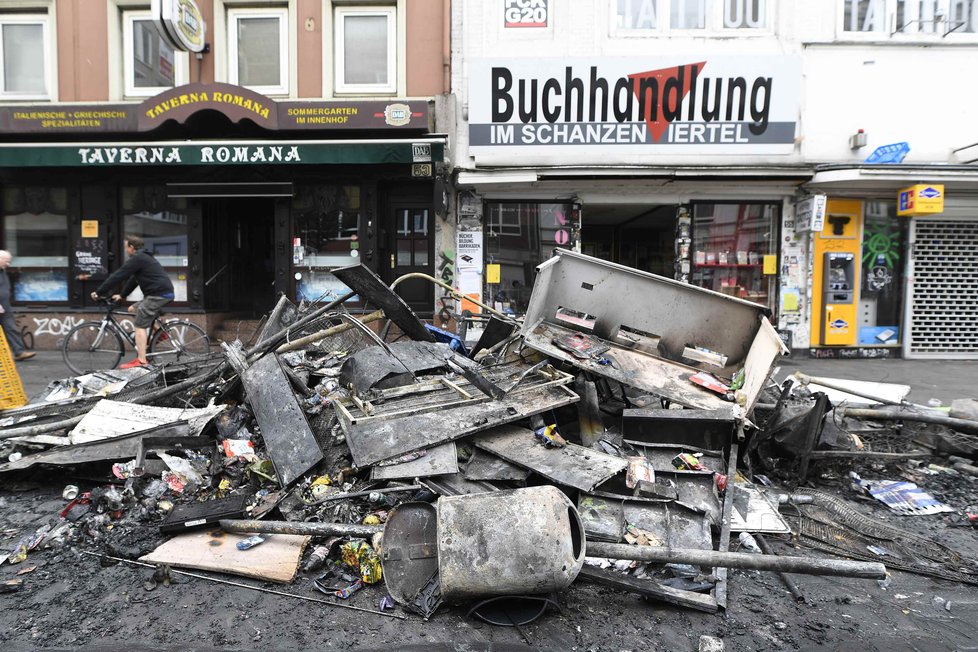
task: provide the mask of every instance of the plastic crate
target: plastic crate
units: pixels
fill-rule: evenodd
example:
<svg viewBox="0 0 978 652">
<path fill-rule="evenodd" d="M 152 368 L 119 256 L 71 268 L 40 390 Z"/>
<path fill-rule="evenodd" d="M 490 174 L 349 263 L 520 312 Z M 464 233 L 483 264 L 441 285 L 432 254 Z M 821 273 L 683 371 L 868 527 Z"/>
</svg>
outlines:
<svg viewBox="0 0 978 652">
<path fill-rule="evenodd" d="M 23 406 L 28 402 L 8 344 L 4 332 L 0 328 L 0 410 L 4 410 Z"/>
</svg>

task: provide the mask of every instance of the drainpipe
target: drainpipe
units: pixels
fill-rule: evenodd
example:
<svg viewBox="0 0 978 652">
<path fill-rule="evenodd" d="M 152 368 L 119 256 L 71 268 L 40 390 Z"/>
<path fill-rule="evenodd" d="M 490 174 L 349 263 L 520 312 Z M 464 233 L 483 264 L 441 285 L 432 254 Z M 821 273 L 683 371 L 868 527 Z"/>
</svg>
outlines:
<svg viewBox="0 0 978 652">
<path fill-rule="evenodd" d="M 443 93 L 450 94 L 451 90 L 451 10 L 452 4 L 451 0 L 443 0 L 443 26 L 442 43 L 443 65 Z"/>
</svg>

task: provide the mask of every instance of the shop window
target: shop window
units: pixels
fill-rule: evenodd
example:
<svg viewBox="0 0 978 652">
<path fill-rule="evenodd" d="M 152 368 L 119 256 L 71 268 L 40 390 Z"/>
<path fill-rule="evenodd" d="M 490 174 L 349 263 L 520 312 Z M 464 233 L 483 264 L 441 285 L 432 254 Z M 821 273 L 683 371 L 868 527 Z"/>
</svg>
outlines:
<svg viewBox="0 0 978 652">
<path fill-rule="evenodd" d="M 859 325 L 858 344 L 864 346 L 896 345 L 902 337 L 900 331 L 902 298 L 901 283 L 904 262 L 901 255 L 904 249 L 905 225 L 896 215 L 896 202 L 866 201 L 864 205 L 862 248 L 860 260 Z"/>
<path fill-rule="evenodd" d="M 289 93 L 289 64 L 288 9 L 259 9 L 243 8 L 228 10 L 228 39 L 229 81 L 267 95 L 284 95 Z"/>
<path fill-rule="evenodd" d="M 884 37 L 901 34 L 935 35 L 941 37 L 953 35 L 978 33 L 978 0 L 845 0 L 843 12 L 843 31 L 850 34 L 863 34 Z"/>
<path fill-rule="evenodd" d="M 617 0 L 614 4 L 613 24 L 617 31 L 632 31 L 636 32 L 665 29 L 678 30 L 761 29 L 767 26 L 768 0 Z"/>
<path fill-rule="evenodd" d="M 361 7 L 340 7 L 335 10 L 335 51 L 334 55 L 336 87 L 336 93 L 395 93 L 397 86 L 396 64 L 397 38 L 396 10 L 392 7 L 365 8 Z"/>
<path fill-rule="evenodd" d="M 525 312 L 533 284 L 536 266 L 551 257 L 555 248 L 572 246 L 572 233 L 575 227 L 572 221 L 573 205 L 565 203 L 524 203 L 494 202 L 487 205 L 485 231 L 486 263 L 500 265 L 500 283 L 489 285 L 487 295 L 497 309 L 518 314 Z"/>
<path fill-rule="evenodd" d="M 13 301 L 18 302 L 66 302 L 68 298 L 68 276 L 69 242 L 67 207 L 67 190 L 62 188 L 7 186 L 3 191 L 3 245 L 12 255 L 10 273 L 13 284 Z"/>
<path fill-rule="evenodd" d="M 46 13 L 0 15 L 0 99 L 48 99 L 50 94 L 48 69 L 49 61 L 49 53 L 48 18 Z"/>
<path fill-rule="evenodd" d="M 149 12 L 141 11 L 128 11 L 123 14 L 123 71 L 125 78 L 125 95 L 131 97 L 148 97 L 187 82 L 187 60 L 186 55 L 176 52 L 160 36 Z"/>
<path fill-rule="evenodd" d="M 293 268 L 296 281 L 296 299 L 310 301 L 332 301 L 351 290 L 329 271 L 334 268 L 359 263 L 360 249 L 359 235 L 361 211 L 360 187 L 353 185 L 325 185 L 321 186 L 298 186 L 292 203 L 294 232 L 293 239 Z"/>
<path fill-rule="evenodd" d="M 123 231 L 119 236 L 120 242 L 128 234 L 139 236 L 144 239 L 146 248 L 164 268 L 174 286 L 175 302 L 187 302 L 188 242 L 188 212 L 186 199 L 167 199 L 163 188 L 154 187 L 125 187 L 121 189 L 123 224 Z M 138 287 L 127 299 L 134 301 L 141 299 L 142 295 Z"/>
<path fill-rule="evenodd" d="M 704 29 L 706 26 L 706 10 L 707 0 L 671 0 L 670 23 L 671 28 L 679 30 L 686 29 Z"/>
<path fill-rule="evenodd" d="M 693 261 L 690 281 L 695 285 L 736 297 L 765 305 L 774 310 L 777 264 L 772 274 L 770 267 L 777 255 L 777 226 L 780 221 L 780 205 L 755 203 L 695 203 L 693 207 Z M 769 267 L 765 271 L 765 258 Z"/>
</svg>

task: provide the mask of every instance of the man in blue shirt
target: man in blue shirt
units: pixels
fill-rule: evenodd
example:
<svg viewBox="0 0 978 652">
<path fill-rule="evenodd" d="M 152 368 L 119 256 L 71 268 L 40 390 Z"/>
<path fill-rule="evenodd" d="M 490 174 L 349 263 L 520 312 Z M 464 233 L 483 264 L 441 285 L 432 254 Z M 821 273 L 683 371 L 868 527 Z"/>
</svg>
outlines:
<svg viewBox="0 0 978 652">
<path fill-rule="evenodd" d="M 170 303 L 175 297 L 172 283 L 162 266 L 151 253 L 145 250 L 143 238 L 133 235 L 126 235 L 126 252 L 129 257 L 123 265 L 106 279 L 91 296 L 97 301 L 125 281 L 122 291 L 112 295 L 112 301 L 119 302 L 138 286 L 145 298 L 129 307 L 128 311 L 135 314 L 135 337 L 137 353 L 137 358 L 119 367 L 125 369 L 148 365 L 146 354 L 149 330 L 165 304 Z"/>
</svg>

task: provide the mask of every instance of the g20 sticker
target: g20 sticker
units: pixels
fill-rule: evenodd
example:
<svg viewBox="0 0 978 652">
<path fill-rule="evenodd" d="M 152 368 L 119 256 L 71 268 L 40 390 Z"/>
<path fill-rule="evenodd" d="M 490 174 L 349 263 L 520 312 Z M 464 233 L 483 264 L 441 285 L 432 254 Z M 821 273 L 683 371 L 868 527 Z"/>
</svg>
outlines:
<svg viewBox="0 0 978 652">
<path fill-rule="evenodd" d="M 548 0 L 504 0 L 504 27 L 509 28 L 531 27 L 546 28 L 548 24 L 549 11 Z"/>
</svg>

